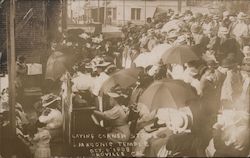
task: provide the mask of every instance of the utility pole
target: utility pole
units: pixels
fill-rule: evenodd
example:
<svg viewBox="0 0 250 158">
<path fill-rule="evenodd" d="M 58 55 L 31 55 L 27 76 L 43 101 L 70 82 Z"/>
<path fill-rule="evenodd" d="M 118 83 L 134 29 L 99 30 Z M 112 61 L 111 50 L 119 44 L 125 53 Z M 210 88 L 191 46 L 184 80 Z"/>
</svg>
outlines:
<svg viewBox="0 0 250 158">
<path fill-rule="evenodd" d="M 8 41 L 7 39 L 8 44 L 7 51 L 8 66 L 9 88 L 9 103 L 10 111 L 9 109 L 10 127 L 10 138 L 11 144 L 14 143 L 15 143 L 16 135 L 16 122 L 15 109 L 16 101 L 15 97 L 16 91 L 15 85 L 16 71 L 16 64 L 15 45 L 15 0 L 10 0 L 9 7 L 10 7 L 9 12 L 9 24 L 8 22 L 9 27 L 7 28 L 8 30 L 8 37 L 7 35 Z M 13 157 L 15 157 L 14 153 L 15 149 L 13 149 L 11 155 Z"/>
</svg>

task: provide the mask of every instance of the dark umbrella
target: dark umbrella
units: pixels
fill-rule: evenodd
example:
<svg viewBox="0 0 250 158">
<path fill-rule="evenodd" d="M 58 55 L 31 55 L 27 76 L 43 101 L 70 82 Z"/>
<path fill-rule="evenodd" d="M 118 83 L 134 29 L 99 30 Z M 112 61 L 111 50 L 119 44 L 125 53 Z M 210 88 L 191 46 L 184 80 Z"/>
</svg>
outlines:
<svg viewBox="0 0 250 158">
<path fill-rule="evenodd" d="M 184 45 L 180 45 L 182 46 L 175 46 L 167 50 L 162 56 L 162 60 L 164 64 L 183 64 L 193 60 L 199 60 L 199 59 L 195 53 L 193 51 L 190 46 Z"/>
<path fill-rule="evenodd" d="M 197 96 L 195 89 L 194 89 L 188 84 L 183 81 L 179 80 L 174 80 L 165 79 L 157 81 L 156 81 L 147 88 L 143 93 L 139 99 L 139 103 L 143 103 L 144 104 L 152 111 L 152 110 L 166 107 L 174 107 L 174 108 L 186 106 L 186 102 L 190 100 L 195 99 Z"/>
<path fill-rule="evenodd" d="M 68 69 L 74 64 L 75 60 L 75 55 L 72 53 L 63 53 L 59 51 L 55 51 L 57 52 L 53 52 L 49 57 L 47 62 L 46 69 L 45 79 L 49 79 L 55 81 L 59 79 L 67 70 Z"/>
<path fill-rule="evenodd" d="M 103 93 L 105 94 L 114 86 L 119 84 L 121 87 L 122 88 L 126 88 L 130 86 L 136 82 L 138 78 L 139 73 L 143 71 L 143 68 L 128 68 L 130 69 L 126 69 L 120 70 L 117 72 L 111 75 L 110 78 L 105 81 L 102 86 L 100 92 L 101 96 Z"/>
</svg>

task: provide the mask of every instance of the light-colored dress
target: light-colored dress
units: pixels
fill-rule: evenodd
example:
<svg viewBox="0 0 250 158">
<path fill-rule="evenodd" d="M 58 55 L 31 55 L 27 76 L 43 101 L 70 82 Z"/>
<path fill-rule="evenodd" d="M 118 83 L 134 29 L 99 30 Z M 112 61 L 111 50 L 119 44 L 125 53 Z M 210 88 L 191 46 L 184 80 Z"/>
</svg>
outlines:
<svg viewBox="0 0 250 158">
<path fill-rule="evenodd" d="M 36 144 L 35 155 L 34 153 L 34 158 L 50 158 L 51 156 L 50 144 L 49 144 L 51 137 L 49 131 L 45 129 L 37 129 L 39 130 L 37 134 L 36 133 L 33 139 L 33 140 L 37 142 Z"/>
<path fill-rule="evenodd" d="M 47 116 L 42 114 L 39 118 L 39 121 L 46 124 L 46 128 L 49 129 L 57 129 L 61 127 L 62 127 L 63 122 L 63 118 L 62 114 L 59 110 L 55 109 L 48 108 L 50 109 L 50 113 Z"/>
<path fill-rule="evenodd" d="M 112 124 L 112 128 L 111 131 L 107 134 L 112 137 L 108 137 L 108 141 L 109 140 L 113 142 L 125 142 L 129 140 L 130 135 L 130 131 L 129 126 L 127 121 L 128 119 L 128 115 L 120 105 L 117 105 L 112 108 L 112 109 L 105 111 L 104 110 L 104 115 L 107 120 L 110 121 L 111 126 Z"/>
</svg>

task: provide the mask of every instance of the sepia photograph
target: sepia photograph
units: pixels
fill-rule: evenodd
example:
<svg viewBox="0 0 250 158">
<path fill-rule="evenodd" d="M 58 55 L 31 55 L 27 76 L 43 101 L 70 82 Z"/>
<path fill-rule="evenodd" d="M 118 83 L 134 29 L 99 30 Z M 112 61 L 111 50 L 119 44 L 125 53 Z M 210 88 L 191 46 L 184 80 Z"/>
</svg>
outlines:
<svg viewBox="0 0 250 158">
<path fill-rule="evenodd" d="M 250 157 L 250 4 L 250 0 L 0 0 L 0 158 L 66 158 L 153 157 Z"/>
</svg>

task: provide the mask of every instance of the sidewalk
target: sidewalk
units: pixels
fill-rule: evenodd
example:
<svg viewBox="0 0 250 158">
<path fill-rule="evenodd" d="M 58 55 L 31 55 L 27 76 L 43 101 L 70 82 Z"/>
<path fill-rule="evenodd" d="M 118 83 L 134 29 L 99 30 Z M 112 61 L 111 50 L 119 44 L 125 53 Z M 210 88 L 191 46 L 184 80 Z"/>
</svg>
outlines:
<svg viewBox="0 0 250 158">
<path fill-rule="evenodd" d="M 121 33 L 121 27 L 120 27 L 109 25 L 104 26 L 103 24 L 102 29 L 102 31 L 103 33 L 108 32 L 117 32 Z"/>
<path fill-rule="evenodd" d="M 104 35 L 105 40 L 106 39 L 115 38 L 121 38 L 122 34 L 121 28 L 119 27 L 108 25 L 102 27 L 102 31 Z"/>
</svg>

